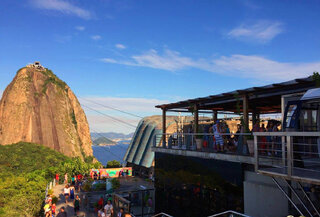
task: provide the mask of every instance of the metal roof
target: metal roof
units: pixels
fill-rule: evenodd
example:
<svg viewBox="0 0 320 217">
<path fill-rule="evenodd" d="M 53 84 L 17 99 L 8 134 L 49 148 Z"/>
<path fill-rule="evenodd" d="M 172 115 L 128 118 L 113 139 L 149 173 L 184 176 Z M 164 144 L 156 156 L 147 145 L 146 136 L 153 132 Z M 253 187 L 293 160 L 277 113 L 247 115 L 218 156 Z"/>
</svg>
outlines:
<svg viewBox="0 0 320 217">
<path fill-rule="evenodd" d="M 235 112 L 237 106 L 237 102 L 243 95 L 247 95 L 250 103 L 252 104 L 251 108 L 254 107 L 262 113 L 279 112 L 280 107 L 281 103 L 281 95 L 299 93 L 315 87 L 315 82 L 311 76 L 304 78 L 296 79 L 284 82 L 276 83 L 258 87 L 252 87 L 244 89 L 241 89 L 205 97 L 196 98 L 167 104 L 158 105 L 155 107 L 171 111 L 186 111 L 190 110 L 190 107 L 194 105 L 198 105 L 199 110 L 209 110 L 230 111 Z M 250 105 L 249 110 L 250 112 Z"/>
</svg>

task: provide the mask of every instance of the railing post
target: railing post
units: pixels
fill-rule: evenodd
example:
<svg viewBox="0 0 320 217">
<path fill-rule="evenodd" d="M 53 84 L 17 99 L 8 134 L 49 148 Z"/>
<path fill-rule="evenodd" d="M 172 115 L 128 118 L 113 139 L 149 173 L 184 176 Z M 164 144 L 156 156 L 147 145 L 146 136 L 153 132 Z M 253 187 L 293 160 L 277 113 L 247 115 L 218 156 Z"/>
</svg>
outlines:
<svg viewBox="0 0 320 217">
<path fill-rule="evenodd" d="M 191 137 L 192 142 L 191 145 L 192 145 L 191 148 L 192 146 L 191 150 L 193 150 L 194 146 L 194 134 L 192 132 Z"/>
<path fill-rule="evenodd" d="M 292 173 L 292 143 L 291 138 L 292 140 L 291 136 L 287 136 L 287 144 L 286 142 L 287 146 L 287 173 L 288 177 L 291 177 Z"/>
<path fill-rule="evenodd" d="M 281 145 L 282 151 L 282 160 L 283 168 L 287 167 L 286 166 L 286 152 L 285 154 L 286 146 L 285 136 L 281 136 L 281 141 L 282 147 Z"/>
<path fill-rule="evenodd" d="M 258 140 L 257 135 L 254 135 L 254 162 L 255 172 L 259 171 L 258 170 Z"/>
</svg>

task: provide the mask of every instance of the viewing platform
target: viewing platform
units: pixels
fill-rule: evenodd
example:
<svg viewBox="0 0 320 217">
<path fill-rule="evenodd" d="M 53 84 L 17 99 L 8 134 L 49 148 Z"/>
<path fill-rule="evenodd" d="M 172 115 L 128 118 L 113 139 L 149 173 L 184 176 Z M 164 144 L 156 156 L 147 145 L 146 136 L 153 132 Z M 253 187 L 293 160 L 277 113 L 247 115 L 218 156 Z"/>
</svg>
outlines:
<svg viewBox="0 0 320 217">
<path fill-rule="evenodd" d="M 238 137 L 238 140 L 244 140 L 236 146 L 232 147 L 227 146 L 228 151 L 219 152 L 210 146 L 204 147 L 197 141 L 199 137 L 209 139 L 215 136 L 212 134 L 188 133 L 174 134 L 157 134 L 154 138 L 154 145 L 151 150 L 156 152 L 182 156 L 225 161 L 239 163 L 249 164 L 254 166 L 255 172 L 274 177 L 279 177 L 291 180 L 315 184 L 320 184 L 320 155 L 319 151 L 320 141 L 320 132 L 254 132 L 253 135 L 249 134 L 221 134 L 221 136 Z M 261 138 L 273 138 L 272 142 L 267 142 Z M 253 141 L 246 139 L 249 136 L 253 136 Z M 201 143 L 207 143 L 203 140 L 201 140 Z"/>
</svg>

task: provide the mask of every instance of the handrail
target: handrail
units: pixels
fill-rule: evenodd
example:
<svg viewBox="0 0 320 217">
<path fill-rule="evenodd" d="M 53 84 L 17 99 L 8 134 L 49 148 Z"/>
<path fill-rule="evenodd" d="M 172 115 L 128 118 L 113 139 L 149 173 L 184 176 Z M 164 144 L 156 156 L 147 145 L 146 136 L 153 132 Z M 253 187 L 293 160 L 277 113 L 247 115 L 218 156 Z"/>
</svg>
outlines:
<svg viewBox="0 0 320 217">
<path fill-rule="evenodd" d="M 300 136 L 312 137 L 316 137 L 320 136 L 320 132 L 302 132 L 298 131 L 300 132 L 253 132 L 253 136 L 295 136 L 302 137 Z"/>
<path fill-rule="evenodd" d="M 319 140 L 320 136 L 320 132 L 293 132 L 253 132 L 254 140 L 254 161 L 255 171 L 259 173 L 268 174 L 272 176 L 278 176 L 285 177 L 288 179 L 294 179 L 303 180 L 312 183 L 320 183 L 320 179 L 318 175 L 313 174 L 312 172 L 320 172 L 318 168 L 312 164 L 320 165 L 319 159 L 320 157 Z M 266 168 L 260 165 L 260 160 L 266 160 L 264 159 L 278 160 L 279 165 L 273 165 L 272 167 Z M 265 137 L 264 142 L 258 137 Z M 319 142 L 314 142 L 315 138 Z M 312 161 L 308 160 L 312 158 Z M 269 141 L 267 140 L 269 136 Z"/>
<path fill-rule="evenodd" d="M 174 217 L 170 215 L 162 212 L 160 213 L 159 213 L 151 217 L 163 216 L 170 217 Z"/>
<path fill-rule="evenodd" d="M 155 135 L 210 135 L 214 136 L 216 134 L 212 133 L 159 133 Z M 226 135 L 252 135 L 252 133 L 220 133 L 218 134 L 223 136 Z"/>
<path fill-rule="evenodd" d="M 207 217 L 215 217 L 220 216 L 226 214 L 233 214 L 244 217 L 250 217 L 250 216 L 240 213 L 237 212 L 232 210 L 227 210 L 229 211 L 225 211 L 221 213 L 215 214 Z"/>
</svg>

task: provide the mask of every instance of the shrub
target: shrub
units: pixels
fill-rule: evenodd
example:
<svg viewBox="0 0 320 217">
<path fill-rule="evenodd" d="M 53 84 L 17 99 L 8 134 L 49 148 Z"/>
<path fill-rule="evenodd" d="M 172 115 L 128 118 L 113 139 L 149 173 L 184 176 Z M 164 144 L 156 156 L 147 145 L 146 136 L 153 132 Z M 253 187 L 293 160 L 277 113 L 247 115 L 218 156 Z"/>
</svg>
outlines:
<svg viewBox="0 0 320 217">
<path fill-rule="evenodd" d="M 69 175 L 74 175 L 79 173 L 83 174 L 87 174 L 94 165 L 91 163 L 85 163 L 79 158 L 70 158 L 45 146 L 29 143 L 21 142 L 20 143 L 4 146 L 0 146 L 0 216 L 5 216 L 9 217 L 14 216 L 41 216 L 39 214 L 42 210 L 43 201 L 45 197 L 45 191 L 47 183 L 51 181 L 56 173 L 59 173 L 61 177 L 66 171 Z M 54 192 L 48 191 L 49 194 Z"/>
<path fill-rule="evenodd" d="M 120 188 L 120 182 L 117 178 L 113 178 L 111 181 L 112 186 L 112 190 L 113 188 L 114 190 Z"/>
<path fill-rule="evenodd" d="M 120 162 L 116 160 L 111 160 L 113 161 L 108 161 L 106 167 L 107 168 L 120 168 L 121 167 L 121 163 Z"/>
</svg>

